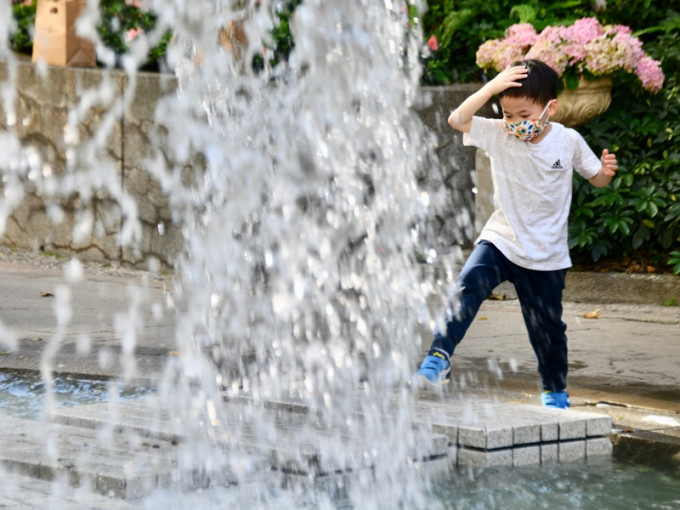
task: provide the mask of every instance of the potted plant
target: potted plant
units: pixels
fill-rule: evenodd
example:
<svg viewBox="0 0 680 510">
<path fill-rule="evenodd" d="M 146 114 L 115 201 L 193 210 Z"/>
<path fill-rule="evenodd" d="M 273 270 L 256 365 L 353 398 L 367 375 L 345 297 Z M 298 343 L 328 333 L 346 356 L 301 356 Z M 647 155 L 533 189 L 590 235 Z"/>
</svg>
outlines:
<svg viewBox="0 0 680 510">
<path fill-rule="evenodd" d="M 479 47 L 476 54 L 477 65 L 488 72 L 499 72 L 515 61 L 530 58 L 542 60 L 553 68 L 562 78 L 562 91 L 559 97 L 559 109 L 554 119 L 569 125 L 576 125 L 586 122 L 607 109 L 611 100 L 610 93 L 613 81 L 620 75 L 634 75 L 642 89 L 650 93 L 657 93 L 663 85 L 664 75 L 659 62 L 648 56 L 642 48 L 642 42 L 634 35 L 629 27 L 622 25 L 602 25 L 595 17 L 582 18 L 567 26 L 549 26 L 538 33 L 530 23 L 521 23 L 510 26 L 506 31 L 504 38 L 488 40 Z"/>
</svg>

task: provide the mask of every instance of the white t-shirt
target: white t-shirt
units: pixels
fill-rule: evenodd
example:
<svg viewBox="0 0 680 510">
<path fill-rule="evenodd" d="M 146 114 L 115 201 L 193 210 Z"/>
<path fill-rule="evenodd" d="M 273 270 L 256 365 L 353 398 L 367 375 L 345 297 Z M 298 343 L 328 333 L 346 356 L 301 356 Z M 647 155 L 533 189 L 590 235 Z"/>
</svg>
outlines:
<svg viewBox="0 0 680 510">
<path fill-rule="evenodd" d="M 464 135 L 464 144 L 475 146 L 486 151 L 491 159 L 491 170 L 494 189 L 494 212 L 485 225 L 477 241 L 489 240 L 512 262 L 522 267 L 535 270 L 556 270 L 571 267 L 568 245 L 568 219 L 572 194 L 572 178 L 574 169 L 587 180 L 594 177 L 601 167 L 601 162 L 578 132 L 557 123 L 551 123 L 551 129 L 539 143 L 535 144 L 519 140 L 506 132 L 503 121 L 499 119 L 490 119 L 474 116 L 472 122 L 470 132 Z"/>
</svg>

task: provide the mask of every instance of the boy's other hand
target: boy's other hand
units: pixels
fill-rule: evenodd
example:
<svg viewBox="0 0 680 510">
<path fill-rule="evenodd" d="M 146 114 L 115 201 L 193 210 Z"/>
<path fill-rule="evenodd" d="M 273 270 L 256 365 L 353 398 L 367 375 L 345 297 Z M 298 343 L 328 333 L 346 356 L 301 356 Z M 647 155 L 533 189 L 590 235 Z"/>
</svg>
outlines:
<svg viewBox="0 0 680 510">
<path fill-rule="evenodd" d="M 605 148 L 602 152 L 601 160 L 602 166 L 602 170 L 605 175 L 612 178 L 615 174 L 618 168 L 616 156 L 615 154 L 611 153 Z"/>
<path fill-rule="evenodd" d="M 486 85 L 491 94 L 495 95 L 500 93 L 509 88 L 516 87 L 520 87 L 523 85 L 518 81 L 527 78 L 528 74 L 527 68 L 523 65 L 517 65 L 515 66 L 509 67 L 500 73 L 490 81 Z"/>
</svg>

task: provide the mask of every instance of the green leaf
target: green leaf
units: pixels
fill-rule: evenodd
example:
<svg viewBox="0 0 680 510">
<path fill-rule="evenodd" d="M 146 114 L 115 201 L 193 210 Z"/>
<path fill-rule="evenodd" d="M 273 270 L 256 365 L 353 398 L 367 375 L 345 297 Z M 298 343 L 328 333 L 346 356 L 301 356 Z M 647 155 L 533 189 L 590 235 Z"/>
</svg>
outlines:
<svg viewBox="0 0 680 510">
<path fill-rule="evenodd" d="M 653 202 L 655 201 L 649 201 L 647 209 L 648 213 L 652 218 L 655 217 L 658 212 L 658 206 Z"/>
<path fill-rule="evenodd" d="M 567 88 L 570 90 L 576 90 L 578 87 L 579 81 L 579 77 L 577 74 L 573 73 L 565 73 L 564 75 Z"/>
<path fill-rule="evenodd" d="M 510 11 L 510 16 L 513 17 L 514 16 L 518 18 L 518 23 L 531 23 L 536 19 L 537 15 L 537 11 L 532 5 L 528 4 L 520 4 L 512 7 Z"/>
</svg>

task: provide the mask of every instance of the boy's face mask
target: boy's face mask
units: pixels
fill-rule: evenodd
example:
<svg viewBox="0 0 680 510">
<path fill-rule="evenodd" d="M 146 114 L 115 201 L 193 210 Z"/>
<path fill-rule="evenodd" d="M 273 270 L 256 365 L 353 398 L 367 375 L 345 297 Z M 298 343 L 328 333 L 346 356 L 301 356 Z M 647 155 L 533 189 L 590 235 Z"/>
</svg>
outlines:
<svg viewBox="0 0 680 510">
<path fill-rule="evenodd" d="M 522 120 L 513 122 L 505 121 L 505 127 L 507 132 L 522 141 L 529 141 L 540 135 L 544 129 L 548 121 L 543 122 L 541 119 L 546 112 L 551 102 L 549 101 L 540 115 L 538 119 L 526 120 Z"/>
</svg>

